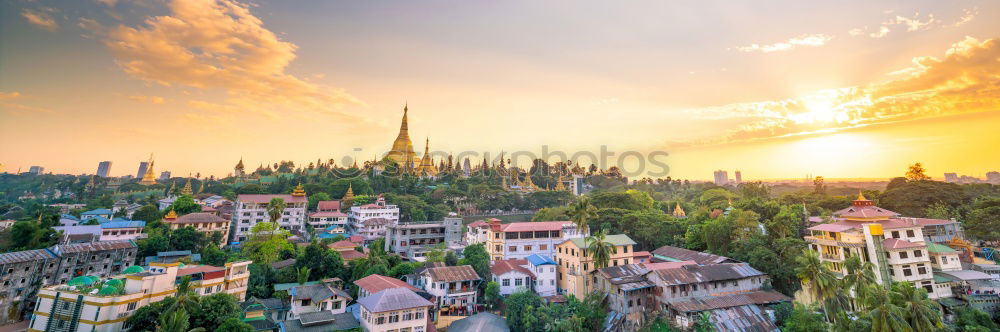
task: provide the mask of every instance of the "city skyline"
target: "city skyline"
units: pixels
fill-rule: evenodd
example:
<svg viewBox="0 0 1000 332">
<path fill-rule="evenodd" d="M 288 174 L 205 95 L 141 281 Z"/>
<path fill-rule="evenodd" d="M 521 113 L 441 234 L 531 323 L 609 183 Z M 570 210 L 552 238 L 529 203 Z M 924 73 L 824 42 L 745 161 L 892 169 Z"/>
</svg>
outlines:
<svg viewBox="0 0 1000 332">
<path fill-rule="evenodd" d="M 984 1 L 808 4 L 773 2 L 745 5 L 711 3 L 695 8 L 663 3 L 597 4 L 515 2 L 502 7 L 480 3 L 447 4 L 432 1 L 419 4 L 322 3 L 308 9 L 270 0 L 254 4 L 207 0 L 54 2 L 41 0 L 4 2 L 0 10 L 0 53 L 0 161 L 9 172 L 37 165 L 56 173 L 90 173 L 99 161 L 112 161 L 111 176 L 127 175 L 152 152 L 157 156 L 156 171 L 225 176 L 242 156 L 248 167 L 290 159 L 298 164 L 350 156 L 365 160 L 389 151 L 404 104 L 410 104 L 410 131 L 418 154 L 429 136 L 432 151 L 539 151 L 543 144 L 562 151 L 668 151 L 669 177 L 711 180 L 713 170 L 742 170 L 745 180 L 797 178 L 806 173 L 832 178 L 887 178 L 902 175 L 908 165 L 920 161 L 935 179 L 947 172 L 980 176 L 1000 166 L 1000 155 L 985 152 L 1000 139 L 997 87 L 1000 21 L 987 19 L 1000 5 Z"/>
</svg>

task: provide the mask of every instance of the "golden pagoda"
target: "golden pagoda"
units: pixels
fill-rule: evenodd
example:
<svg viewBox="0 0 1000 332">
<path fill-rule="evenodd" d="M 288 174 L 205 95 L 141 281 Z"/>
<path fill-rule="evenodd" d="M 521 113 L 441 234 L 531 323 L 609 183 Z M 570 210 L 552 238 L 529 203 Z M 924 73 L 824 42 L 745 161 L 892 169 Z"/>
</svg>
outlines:
<svg viewBox="0 0 1000 332">
<path fill-rule="evenodd" d="M 673 211 L 672 215 L 675 217 L 680 218 L 686 217 L 686 213 L 685 212 L 677 202 Z"/>
<path fill-rule="evenodd" d="M 423 156 L 420 164 L 417 170 L 420 175 L 424 176 L 433 177 L 437 175 L 438 171 L 431 158 L 429 152 L 429 138 L 427 138 L 425 145 L 425 152 Z"/>
<path fill-rule="evenodd" d="M 151 153 L 148 165 L 142 179 L 139 183 L 143 185 L 151 185 L 156 184 L 156 181 L 153 168 L 154 168 L 154 163 L 153 156 Z"/>
<path fill-rule="evenodd" d="M 191 178 L 189 177 L 186 182 L 180 193 L 183 195 L 193 196 L 193 192 L 191 184 Z"/>
<path fill-rule="evenodd" d="M 172 209 L 162 218 L 165 220 L 173 220 L 178 218 L 178 216 L 176 212 Z"/>
<path fill-rule="evenodd" d="M 560 173 L 560 175 L 558 178 L 555 188 L 556 191 L 565 191 L 566 189 L 564 185 L 563 184 L 563 177 Z"/>
<path fill-rule="evenodd" d="M 349 187 L 344 195 L 341 200 L 342 200 L 343 204 L 345 207 L 349 207 L 353 205 L 353 202 L 354 196 L 352 188 L 352 184 L 349 184 Z"/>
<path fill-rule="evenodd" d="M 532 175 L 528 172 L 525 173 L 525 178 L 522 190 L 537 190 L 538 188 L 533 182 L 531 176 Z"/>
<path fill-rule="evenodd" d="M 416 157 L 413 146 L 408 134 L 408 122 L 407 118 L 408 110 L 408 105 L 404 105 L 404 111 L 399 132 L 392 146 L 392 148 L 386 156 L 395 162 L 403 169 L 411 169 L 413 168 Z"/>
<path fill-rule="evenodd" d="M 294 197 L 302 197 L 306 196 L 306 192 L 305 192 L 303 187 L 300 182 L 294 189 L 291 195 Z"/>
<path fill-rule="evenodd" d="M 235 165 L 234 172 L 234 176 L 238 177 L 242 177 L 245 176 L 245 169 L 242 157 L 241 158 L 236 166 Z"/>
</svg>

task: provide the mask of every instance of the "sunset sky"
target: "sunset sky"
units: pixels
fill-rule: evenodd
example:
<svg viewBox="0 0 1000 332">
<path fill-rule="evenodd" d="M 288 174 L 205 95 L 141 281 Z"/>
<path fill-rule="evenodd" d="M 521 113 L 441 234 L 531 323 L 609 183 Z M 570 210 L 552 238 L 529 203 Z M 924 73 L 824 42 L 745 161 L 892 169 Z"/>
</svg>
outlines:
<svg viewBox="0 0 1000 332">
<path fill-rule="evenodd" d="M 835 178 L 885 178 L 902 175 L 907 165 L 920 161 L 934 178 L 948 172 L 978 176 L 1000 167 L 1000 1 L 749 1 L 425 1 L 35 0 L 0 1 L 0 161 L 9 172 L 39 164 L 54 173 L 94 173 L 100 160 L 113 161 L 112 175 L 135 174 L 138 162 L 155 153 L 157 171 L 225 176 L 242 156 L 249 167 L 288 159 L 298 163 L 350 156 L 368 160 L 387 151 L 396 135 L 404 103 L 409 103 L 410 136 L 421 153 L 428 136 L 432 152 L 524 150 L 598 151 L 602 145 L 615 153 L 666 151 L 670 177 L 710 180 L 713 169 L 741 170 L 745 179 L 799 178 L 809 174 Z"/>
</svg>

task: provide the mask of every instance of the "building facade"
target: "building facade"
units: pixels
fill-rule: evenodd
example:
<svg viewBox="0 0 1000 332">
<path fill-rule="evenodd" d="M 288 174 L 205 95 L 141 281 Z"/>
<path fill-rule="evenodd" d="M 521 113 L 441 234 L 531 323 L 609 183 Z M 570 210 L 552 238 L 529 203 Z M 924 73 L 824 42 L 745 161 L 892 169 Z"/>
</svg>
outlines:
<svg viewBox="0 0 1000 332">
<path fill-rule="evenodd" d="M 397 254 L 403 257 L 420 260 L 437 244 L 444 243 L 448 246 L 457 247 L 462 239 L 462 218 L 446 218 L 440 222 L 414 222 L 391 224 L 386 227 L 385 239 L 385 251 Z"/>
<path fill-rule="evenodd" d="M 359 299 L 361 324 L 364 331 L 373 332 L 403 331 L 422 332 L 428 331 L 428 324 L 433 324 L 429 319 L 429 310 L 434 304 L 406 288 L 390 288 Z"/>
<path fill-rule="evenodd" d="M 348 214 L 348 221 L 350 228 L 349 233 L 355 235 L 361 235 L 365 238 L 366 244 L 378 238 L 385 236 L 385 230 L 388 225 L 393 225 L 398 224 L 400 216 L 398 206 L 387 204 L 383 197 L 379 196 L 375 203 L 358 206 L 352 206 Z"/>
<path fill-rule="evenodd" d="M 584 238 L 575 238 L 564 241 L 557 245 L 555 255 L 558 266 L 557 275 L 558 292 L 562 294 L 570 294 L 582 299 L 594 289 L 592 274 L 597 269 L 592 256 L 587 250 L 588 244 Z M 614 249 L 607 266 L 615 266 L 633 264 L 634 253 L 633 247 L 637 243 L 624 234 L 607 235 L 605 241 L 613 245 Z"/>
<path fill-rule="evenodd" d="M 584 238 L 587 234 L 579 230 L 576 225 L 569 221 L 523 222 L 501 224 L 499 220 L 491 219 L 489 223 L 489 228 L 487 232 L 486 249 L 490 254 L 492 260 L 516 259 L 523 258 L 535 254 L 551 257 L 555 256 L 555 249 L 558 244 L 570 239 Z"/>
<path fill-rule="evenodd" d="M 179 217 L 172 209 L 163 219 L 163 223 L 167 224 L 171 230 L 175 230 L 190 226 L 199 232 L 206 233 L 206 237 L 211 239 L 214 233 L 219 233 L 221 237 L 220 245 L 224 245 L 229 237 L 230 227 L 230 221 L 212 213 L 202 212 L 191 213 Z"/>
<path fill-rule="evenodd" d="M 478 285 L 481 281 L 480 277 L 470 265 L 456 266 L 434 267 L 427 268 L 420 273 L 417 282 L 417 287 L 434 296 L 439 301 L 435 304 L 439 307 L 466 307 L 477 303 L 477 291 Z"/>
<path fill-rule="evenodd" d="M 286 205 L 282 215 L 277 221 L 280 227 L 290 231 L 300 231 L 304 230 L 306 215 L 306 209 L 308 201 L 305 193 L 300 186 L 291 194 L 268 195 L 264 194 L 247 194 L 239 195 L 235 204 L 235 211 L 232 222 L 232 241 L 239 242 L 245 241 L 253 226 L 261 222 L 270 222 L 267 207 L 271 200 L 275 198 L 281 198 Z"/>
</svg>

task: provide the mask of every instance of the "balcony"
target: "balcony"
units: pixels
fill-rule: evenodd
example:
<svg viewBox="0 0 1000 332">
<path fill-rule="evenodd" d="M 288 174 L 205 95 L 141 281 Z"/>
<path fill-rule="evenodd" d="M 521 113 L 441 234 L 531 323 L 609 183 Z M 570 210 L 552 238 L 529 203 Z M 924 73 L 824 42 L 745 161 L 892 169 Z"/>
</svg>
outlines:
<svg viewBox="0 0 1000 332">
<path fill-rule="evenodd" d="M 804 239 L 806 242 L 828 246 L 845 247 L 864 247 L 865 245 L 863 241 L 846 241 L 846 239 L 838 240 L 832 237 L 826 236 L 805 236 Z"/>
<path fill-rule="evenodd" d="M 824 261 L 836 261 L 841 262 L 839 261 L 844 261 L 840 254 L 824 253 L 822 253 L 822 257 Z"/>
</svg>

